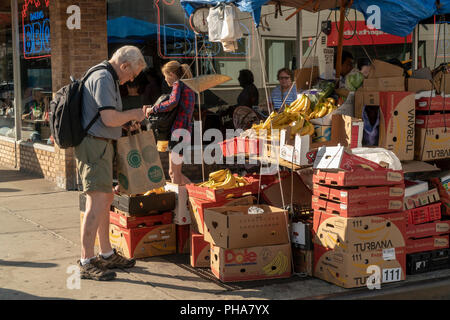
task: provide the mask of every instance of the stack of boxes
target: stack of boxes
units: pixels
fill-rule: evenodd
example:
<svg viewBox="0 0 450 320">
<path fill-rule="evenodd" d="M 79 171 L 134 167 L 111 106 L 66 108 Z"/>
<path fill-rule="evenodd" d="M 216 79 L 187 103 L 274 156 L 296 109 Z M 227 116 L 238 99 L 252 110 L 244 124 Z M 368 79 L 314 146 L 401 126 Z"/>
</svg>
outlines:
<svg viewBox="0 0 450 320">
<path fill-rule="evenodd" d="M 314 258 L 313 272 L 316 277 L 346 288 L 361 287 L 366 285 L 373 271 L 370 267 L 378 269 L 382 283 L 404 280 L 406 268 L 406 246 L 405 242 L 406 222 L 406 215 L 403 209 L 403 197 L 404 193 L 403 172 L 384 168 L 376 163 L 354 155 L 350 153 L 342 147 L 320 148 L 314 166 L 312 207 L 314 211 L 313 226 Z"/>
<path fill-rule="evenodd" d="M 441 216 L 441 204 L 439 194 L 437 189 L 432 189 L 405 198 L 404 205 L 408 218 L 406 231 L 407 259 L 407 274 L 416 274 L 450 267 L 450 253 L 449 246 L 450 220 L 444 220 Z"/>
<path fill-rule="evenodd" d="M 204 240 L 210 243 L 210 264 L 212 273 L 223 282 L 245 281 L 278 278 L 290 278 L 292 268 L 291 249 L 288 232 L 288 216 L 287 211 L 266 205 L 247 205 L 243 206 L 217 207 L 205 210 L 204 223 Z"/>
<path fill-rule="evenodd" d="M 376 122 L 376 118 L 369 120 L 371 116 L 366 111 L 367 108 L 377 110 L 375 113 L 379 119 L 378 136 L 377 142 L 373 145 L 371 141 L 363 139 L 363 145 L 371 145 L 381 147 L 391 151 L 395 153 L 399 160 L 413 160 L 414 156 L 415 130 L 415 93 L 411 92 L 405 92 L 405 79 L 403 75 L 403 68 L 387 63 L 375 59 L 368 79 L 364 79 L 363 86 L 355 92 L 355 118 L 364 119 L 365 126 L 369 126 L 366 121 L 374 121 L 370 127 Z"/>
<path fill-rule="evenodd" d="M 188 197 L 188 205 L 190 217 L 190 262 L 192 267 L 210 267 L 209 243 L 204 240 L 204 221 L 205 211 L 209 208 L 228 206 L 245 205 L 250 205 L 254 203 L 254 198 L 251 194 L 256 194 L 258 181 L 251 177 L 247 179 L 251 184 L 241 187 L 226 189 L 220 189 L 216 190 L 206 187 L 202 187 L 191 184 L 186 186 Z"/>
</svg>

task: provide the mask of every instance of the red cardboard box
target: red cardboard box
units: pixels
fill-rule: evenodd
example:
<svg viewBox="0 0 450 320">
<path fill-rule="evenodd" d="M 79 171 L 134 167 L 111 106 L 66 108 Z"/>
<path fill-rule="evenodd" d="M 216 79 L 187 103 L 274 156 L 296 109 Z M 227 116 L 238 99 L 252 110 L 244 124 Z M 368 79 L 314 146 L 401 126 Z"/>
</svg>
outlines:
<svg viewBox="0 0 450 320">
<path fill-rule="evenodd" d="M 259 190 L 258 191 L 259 181 L 251 178 L 244 177 L 249 184 L 245 186 L 227 189 L 212 189 L 212 188 L 196 186 L 195 184 L 190 184 L 186 185 L 187 190 L 190 198 L 195 198 L 204 200 L 217 202 L 226 200 L 230 198 L 234 198 L 241 197 L 246 195 L 257 194 Z"/>
<path fill-rule="evenodd" d="M 204 237 L 202 234 L 191 232 L 190 260 L 191 266 L 194 267 L 201 267 L 210 268 L 210 243 L 205 241 L 204 242 Z"/>
<path fill-rule="evenodd" d="M 287 278 L 291 276 L 292 264 L 291 258 L 292 254 L 291 249 L 291 243 L 268 246 L 253 247 L 240 249 L 225 249 L 211 245 L 211 270 L 214 275 L 223 282 L 230 282 L 259 280 L 277 278 Z"/>
<path fill-rule="evenodd" d="M 429 111 L 429 110 L 434 111 L 442 111 L 444 110 L 449 111 L 450 109 L 450 98 L 445 98 L 445 104 L 444 101 L 444 97 L 438 95 L 434 97 L 425 97 L 418 99 L 415 100 L 416 110 Z"/>
<path fill-rule="evenodd" d="M 110 240 L 112 247 L 116 249 L 120 253 L 127 258 L 141 258 L 164 255 L 176 253 L 176 232 L 174 224 L 160 225 L 149 227 L 135 228 L 129 229 L 123 228 L 114 224 L 110 224 Z"/>
<path fill-rule="evenodd" d="M 355 217 L 347 218 L 332 214 L 323 213 L 318 211 L 314 211 L 313 226 L 313 239 L 314 243 L 327 248 L 338 250 L 345 252 L 363 252 L 389 248 L 404 247 L 405 243 L 406 226 L 407 220 L 406 213 L 402 212 L 383 214 L 373 216 Z"/>
<path fill-rule="evenodd" d="M 425 223 L 431 221 L 440 220 L 441 218 L 441 212 L 440 208 L 441 204 L 440 202 L 432 204 L 429 205 L 416 208 L 407 210 L 408 218 L 408 223 L 411 224 L 418 224 Z"/>
<path fill-rule="evenodd" d="M 204 213 L 205 209 L 209 208 L 226 206 L 241 205 L 249 205 L 254 203 L 254 196 L 247 196 L 242 198 L 230 199 L 226 200 L 217 202 L 208 201 L 200 199 L 193 198 L 189 198 L 189 205 L 192 223 L 191 225 L 194 229 L 194 230 L 199 232 L 199 233 L 203 234 L 204 222 Z"/>
<path fill-rule="evenodd" d="M 176 225 L 176 229 L 177 249 L 177 253 L 181 253 L 182 254 L 186 253 L 190 253 L 190 225 Z"/>
<path fill-rule="evenodd" d="M 406 274 L 406 251 L 405 247 L 398 247 L 387 249 L 381 249 L 373 251 L 358 253 L 345 253 L 328 249 L 318 245 L 314 245 L 314 276 L 321 279 L 345 288 L 353 288 L 366 286 L 367 282 L 373 271 L 368 270 L 369 266 L 379 266 L 381 284 L 405 280 Z"/>
<path fill-rule="evenodd" d="M 407 239 L 406 244 L 407 254 L 442 249 L 449 248 L 449 235 L 438 235 L 440 236 L 435 236 L 417 239 Z"/>
<path fill-rule="evenodd" d="M 450 124 L 450 113 L 445 114 L 437 113 L 436 114 L 428 115 L 416 115 L 416 128 L 432 128 L 445 127 L 445 125 L 449 126 Z M 449 106 L 450 104 L 450 97 L 448 100 Z"/>
<path fill-rule="evenodd" d="M 410 92 L 380 92 L 380 111 L 379 142 L 378 146 L 394 152 L 400 160 L 414 160 L 415 130 L 415 94 Z"/>
<path fill-rule="evenodd" d="M 408 224 L 406 230 L 406 238 L 422 238 L 426 237 L 439 235 L 446 234 L 450 233 L 450 220 L 446 220 L 442 221 L 438 220 L 440 221 L 435 221 L 416 225 L 412 224 Z"/>
<path fill-rule="evenodd" d="M 157 215 L 143 216 L 125 216 L 121 211 L 114 207 L 114 212 L 110 211 L 110 223 L 125 228 L 150 227 L 156 225 L 166 225 L 172 223 L 172 216 L 173 218 L 172 212 L 168 212 L 161 214 Z"/>
<path fill-rule="evenodd" d="M 361 187 L 349 189 L 343 188 L 335 188 L 317 184 L 313 184 L 313 193 L 322 199 L 334 201 L 349 205 L 360 203 L 364 203 L 372 201 L 375 199 L 396 200 L 403 200 L 405 185 L 386 186 L 378 187 L 379 186 L 371 187 Z"/>
<path fill-rule="evenodd" d="M 404 179 L 403 176 L 403 171 L 398 171 L 387 169 L 371 171 L 372 170 L 368 170 L 342 171 L 344 170 L 326 171 L 315 169 L 313 177 L 313 183 L 331 186 L 341 186 L 345 187 L 354 186 L 360 187 L 361 186 L 376 186 L 395 185 L 402 184 Z"/>
<path fill-rule="evenodd" d="M 433 189 L 428 191 L 410 196 L 404 198 L 404 209 L 406 210 L 415 208 L 433 203 L 438 202 L 440 201 L 440 197 L 438 192 L 437 189 Z"/>
<path fill-rule="evenodd" d="M 371 215 L 390 212 L 394 212 L 399 211 L 403 209 L 403 200 L 394 200 L 380 199 L 363 203 L 355 203 L 348 205 L 344 203 L 339 203 L 331 201 L 323 200 L 316 196 L 312 196 L 312 208 L 316 211 L 325 212 L 329 214 L 336 214 L 342 217 L 358 217 Z"/>
</svg>

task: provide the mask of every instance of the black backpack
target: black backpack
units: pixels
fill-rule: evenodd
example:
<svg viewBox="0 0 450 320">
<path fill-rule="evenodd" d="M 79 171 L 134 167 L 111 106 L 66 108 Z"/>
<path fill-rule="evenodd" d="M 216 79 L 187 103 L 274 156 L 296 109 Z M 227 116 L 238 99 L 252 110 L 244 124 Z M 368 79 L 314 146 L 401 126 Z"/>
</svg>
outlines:
<svg viewBox="0 0 450 320">
<path fill-rule="evenodd" d="M 72 80 L 71 83 L 58 90 L 54 98 L 50 103 L 50 119 L 49 123 L 52 135 L 56 144 L 63 149 L 79 145 L 87 134 L 88 131 L 100 116 L 98 112 L 85 129 L 82 126 L 82 110 L 83 106 L 82 101 L 83 89 L 86 79 L 94 72 L 103 69 L 109 69 L 110 67 L 107 62 L 94 67 L 85 74 L 81 80 Z"/>
</svg>

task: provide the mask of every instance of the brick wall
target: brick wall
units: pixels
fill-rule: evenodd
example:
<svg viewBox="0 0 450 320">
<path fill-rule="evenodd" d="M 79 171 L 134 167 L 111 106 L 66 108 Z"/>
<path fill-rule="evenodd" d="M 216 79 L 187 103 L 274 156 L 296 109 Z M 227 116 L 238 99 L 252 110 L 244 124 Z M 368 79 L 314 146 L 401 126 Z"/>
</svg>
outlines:
<svg viewBox="0 0 450 320">
<path fill-rule="evenodd" d="M 2 138 L 1 140 L 0 138 L 0 165 L 6 167 L 11 168 L 15 168 L 16 166 L 15 153 L 15 143 L 13 139 Z"/>
</svg>

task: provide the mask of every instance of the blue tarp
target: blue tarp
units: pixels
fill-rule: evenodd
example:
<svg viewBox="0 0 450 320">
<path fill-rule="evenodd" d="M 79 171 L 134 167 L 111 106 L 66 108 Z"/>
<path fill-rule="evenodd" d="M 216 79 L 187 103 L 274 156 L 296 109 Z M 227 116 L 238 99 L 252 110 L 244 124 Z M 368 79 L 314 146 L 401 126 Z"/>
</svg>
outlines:
<svg viewBox="0 0 450 320">
<path fill-rule="evenodd" d="M 107 34 L 109 39 L 115 41 L 113 42 L 119 41 L 118 38 L 140 37 L 141 38 L 157 35 L 158 31 L 158 25 L 153 23 L 125 16 L 118 17 L 120 18 L 111 19 L 107 21 Z M 194 37 L 194 33 L 192 31 L 185 29 L 183 30 L 164 26 L 160 26 L 160 32 L 161 36 L 180 38 Z"/>
<path fill-rule="evenodd" d="M 366 19 L 372 15 L 367 13 L 367 8 L 372 5 L 376 5 L 380 8 L 381 30 L 387 33 L 399 36 L 405 36 L 409 35 L 420 21 L 435 15 L 450 13 L 450 0 L 440 0 L 441 9 L 437 9 L 436 0 L 354 0 L 352 7 L 363 13 Z M 232 2 L 238 7 L 240 11 L 251 13 L 256 25 L 259 25 L 261 10 L 261 6 L 268 3 L 270 0 L 180 0 L 182 6 L 188 16 L 198 7 L 204 5 L 214 6 L 220 3 L 228 3 Z M 299 1 L 299 7 L 302 7 Z M 282 5 L 284 0 L 281 0 Z"/>
</svg>

